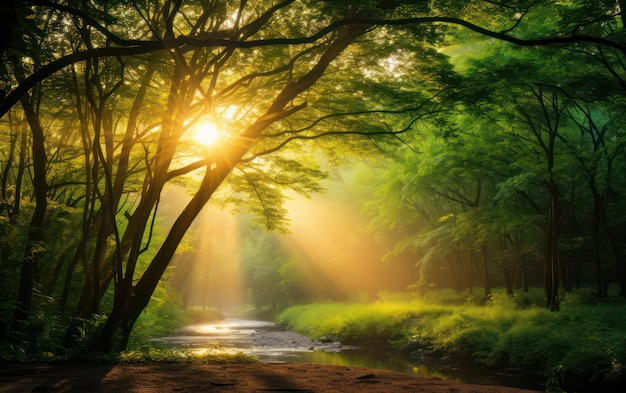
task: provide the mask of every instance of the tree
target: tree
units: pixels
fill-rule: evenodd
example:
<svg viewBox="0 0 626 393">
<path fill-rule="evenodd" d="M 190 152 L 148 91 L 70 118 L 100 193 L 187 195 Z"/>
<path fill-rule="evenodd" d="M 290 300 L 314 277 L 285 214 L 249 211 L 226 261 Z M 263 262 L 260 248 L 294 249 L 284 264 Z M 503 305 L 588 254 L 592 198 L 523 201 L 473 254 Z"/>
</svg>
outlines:
<svg viewBox="0 0 626 393">
<path fill-rule="evenodd" d="M 623 269 L 623 259 L 620 254 L 615 252 L 618 248 L 613 234 L 624 224 L 618 213 L 613 219 L 608 219 L 613 206 L 618 205 L 623 198 L 623 194 L 619 186 L 623 180 L 616 170 L 624 165 L 624 161 L 619 158 L 624 149 L 620 130 L 623 120 L 623 111 L 621 107 L 614 108 L 611 103 L 602 103 L 594 105 L 582 102 L 577 102 L 569 110 L 568 116 L 580 131 L 579 139 L 572 136 L 566 141 L 569 150 L 579 164 L 585 180 L 585 185 L 591 197 L 590 222 L 588 233 L 592 240 L 593 260 L 596 268 L 597 291 L 599 296 L 608 297 L 608 282 L 611 276 Z M 612 251 L 614 260 L 614 266 L 609 274 L 605 272 L 608 256 L 603 250 L 607 248 L 607 243 Z"/>
<path fill-rule="evenodd" d="M 260 228 L 247 228 L 243 227 L 242 232 L 257 232 L 252 236 L 241 236 L 247 240 L 240 246 L 240 255 L 244 284 L 246 288 L 246 297 L 259 311 L 266 307 L 273 311 L 284 308 L 289 299 L 281 286 L 281 276 L 280 271 L 289 261 L 289 257 L 283 248 L 277 234 L 269 233 Z"/>
<path fill-rule="evenodd" d="M 605 176 L 596 171 L 595 159 L 594 136 L 589 142 L 581 143 L 575 129 L 579 128 L 583 135 L 587 134 L 585 123 L 593 127 L 593 119 L 588 118 L 585 110 L 579 111 L 581 105 L 596 113 L 597 117 L 608 119 L 609 124 L 621 121 L 622 111 L 611 109 L 613 100 L 621 102 L 623 93 L 615 81 L 620 79 L 614 67 L 615 53 L 601 55 L 601 62 L 596 59 L 597 49 L 602 54 L 602 49 L 595 47 L 583 47 L 579 50 L 566 52 L 557 57 L 548 56 L 533 65 L 520 68 L 531 56 L 545 52 L 541 49 L 519 56 L 506 47 L 489 49 L 498 54 L 493 57 L 488 56 L 473 61 L 472 80 L 482 86 L 476 90 L 480 102 L 499 102 L 494 106 L 479 106 L 482 115 L 510 133 L 517 141 L 514 145 L 526 152 L 518 159 L 516 167 L 523 168 L 520 163 L 525 162 L 527 176 L 547 190 L 549 200 L 545 201 L 521 189 L 522 195 L 531 205 L 547 211 L 546 218 L 545 262 L 544 267 L 548 307 L 558 309 L 558 288 L 562 285 L 567 289 L 571 289 L 568 255 L 578 240 L 589 235 L 585 228 L 597 228 L 597 218 L 595 224 L 584 219 L 589 201 L 581 191 L 589 186 L 596 202 L 600 197 L 595 190 L 595 175 Z M 606 295 L 602 282 L 602 275 L 597 268 L 596 277 L 600 296 Z M 574 168 L 580 166 L 588 181 L 581 185 Z M 576 62 L 586 65 L 574 71 L 562 65 Z M 601 259 L 595 251 L 596 267 Z M 494 90 L 484 89 L 484 85 L 493 86 Z M 603 94 L 598 95 L 599 89 L 603 89 Z M 544 168 L 537 167 L 539 162 Z M 481 75 L 490 75 L 481 79 Z M 578 246 L 577 253 L 582 251 Z M 620 133 L 613 131 L 615 136 Z"/>
</svg>

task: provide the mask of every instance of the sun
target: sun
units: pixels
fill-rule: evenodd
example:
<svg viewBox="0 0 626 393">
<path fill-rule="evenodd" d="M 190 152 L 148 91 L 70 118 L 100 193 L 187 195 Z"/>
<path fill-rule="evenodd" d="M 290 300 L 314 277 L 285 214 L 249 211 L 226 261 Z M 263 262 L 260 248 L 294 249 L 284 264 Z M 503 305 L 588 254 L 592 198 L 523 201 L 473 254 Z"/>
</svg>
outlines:
<svg viewBox="0 0 626 393">
<path fill-rule="evenodd" d="M 197 128 L 194 136 L 194 140 L 198 143 L 205 146 L 210 147 L 214 145 L 219 141 L 221 137 L 221 133 L 218 127 L 214 123 L 207 121 Z"/>
</svg>

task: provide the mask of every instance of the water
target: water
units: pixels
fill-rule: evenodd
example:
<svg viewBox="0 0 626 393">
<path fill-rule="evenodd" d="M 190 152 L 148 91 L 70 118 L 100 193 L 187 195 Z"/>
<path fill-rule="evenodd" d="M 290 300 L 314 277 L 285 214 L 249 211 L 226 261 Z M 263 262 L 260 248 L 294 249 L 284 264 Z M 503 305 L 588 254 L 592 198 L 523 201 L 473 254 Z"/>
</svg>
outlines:
<svg viewBox="0 0 626 393">
<path fill-rule="evenodd" d="M 271 363 L 307 363 L 392 370 L 412 375 L 456 380 L 465 383 L 513 386 L 541 390 L 544 386 L 542 382 L 514 375 L 498 375 L 487 369 L 465 364 L 448 362 L 437 359 L 418 360 L 381 348 L 347 346 L 339 343 L 313 341 L 308 338 L 289 331 L 280 330 L 271 322 L 251 320 L 233 316 L 217 322 L 191 325 L 177 330 L 173 336 L 161 338 L 170 348 L 183 349 L 200 352 L 219 351 L 226 353 L 242 353 L 255 356 L 262 362 Z"/>
</svg>

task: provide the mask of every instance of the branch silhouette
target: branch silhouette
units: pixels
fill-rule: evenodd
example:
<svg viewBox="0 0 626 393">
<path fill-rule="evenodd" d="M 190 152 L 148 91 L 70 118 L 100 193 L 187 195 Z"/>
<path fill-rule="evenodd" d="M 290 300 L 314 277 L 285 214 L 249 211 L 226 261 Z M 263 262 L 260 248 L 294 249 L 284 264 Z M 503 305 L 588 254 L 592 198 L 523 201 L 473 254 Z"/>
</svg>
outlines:
<svg viewBox="0 0 626 393">
<path fill-rule="evenodd" d="M 106 29 L 93 20 L 89 19 L 94 27 L 121 46 L 117 47 L 95 48 L 77 52 L 64 56 L 41 67 L 26 78 L 13 90 L 8 93 L 0 105 L 0 117 L 4 116 L 19 100 L 26 93 L 40 82 L 54 73 L 71 64 L 89 59 L 105 57 L 132 56 L 176 48 L 185 51 L 209 47 L 219 47 L 236 49 L 272 46 L 299 45 L 313 43 L 341 28 L 357 28 L 383 26 L 393 26 L 440 23 L 461 26 L 482 35 L 521 46 L 562 46 L 574 44 L 585 43 L 612 48 L 626 54 L 626 44 L 611 40 L 607 38 L 585 35 L 580 35 L 575 32 L 568 36 L 564 36 L 527 39 L 518 38 L 506 32 L 493 31 L 459 18 L 439 16 L 395 19 L 348 18 L 331 23 L 313 34 L 308 36 L 289 38 L 273 38 L 253 40 L 237 40 L 235 35 L 227 36 L 224 32 L 204 33 L 198 36 L 180 36 L 170 39 L 141 41 L 131 40 L 124 40 L 110 33 L 101 31 Z M 33 3 L 48 3 L 41 0 L 37 1 L 33 0 Z M 292 2 L 287 0 L 284 5 Z"/>
</svg>

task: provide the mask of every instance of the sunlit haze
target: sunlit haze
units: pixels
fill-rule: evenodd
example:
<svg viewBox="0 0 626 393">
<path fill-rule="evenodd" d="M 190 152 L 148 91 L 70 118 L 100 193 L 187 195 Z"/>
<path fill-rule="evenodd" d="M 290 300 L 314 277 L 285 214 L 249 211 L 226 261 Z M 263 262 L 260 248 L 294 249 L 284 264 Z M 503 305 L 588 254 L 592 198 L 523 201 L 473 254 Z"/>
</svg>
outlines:
<svg viewBox="0 0 626 393">
<path fill-rule="evenodd" d="M 389 240 L 377 238 L 366 230 L 366 218 L 360 215 L 357 209 L 332 200 L 322 195 L 316 195 L 313 199 L 295 198 L 285 205 L 291 222 L 290 233 L 280 236 L 280 242 L 275 244 L 302 275 L 302 291 L 327 298 L 358 297 L 364 299 L 374 299 L 381 290 L 402 290 L 416 280 L 401 267 L 406 263 L 382 263 L 382 257 L 392 248 Z M 253 241 L 240 238 L 241 220 L 229 212 L 208 206 L 197 219 L 188 235 L 186 243 L 177 254 L 173 261 L 173 276 L 169 282 L 183 295 L 186 307 L 216 307 L 227 313 L 246 303 L 246 292 L 240 254 L 244 247 L 242 243 L 253 244 L 264 248 L 263 242 Z M 167 203 L 173 214 L 178 214 L 188 197 L 181 187 L 167 191 Z M 272 261 L 258 260 L 261 265 L 271 265 Z"/>
<path fill-rule="evenodd" d="M 239 238 L 236 217 L 229 213 L 211 206 L 206 206 L 194 223 L 172 261 L 172 276 L 170 280 L 171 286 L 182 294 L 184 304 L 188 307 L 199 307 L 203 308 L 216 307 L 225 310 L 241 305 L 242 301 L 241 295 L 239 263 L 237 251 L 239 244 Z M 179 214 L 189 200 L 189 196 L 182 187 L 171 187 L 166 190 L 163 203 L 169 211 L 167 215 L 174 215 Z"/>
<path fill-rule="evenodd" d="M 312 199 L 298 198 L 286 204 L 292 224 L 290 234 L 285 237 L 285 245 L 308 274 L 308 284 L 315 286 L 321 281 L 329 285 L 329 290 L 355 295 L 359 293 L 372 299 L 381 290 L 402 290 L 415 279 L 399 272 L 393 264 L 384 264 L 381 259 L 391 248 L 391 244 L 384 239 L 376 239 L 374 235 L 368 232 L 366 218 L 360 215 L 357 208 L 334 201 L 324 196 L 316 196 Z"/>
<path fill-rule="evenodd" d="M 219 140 L 222 134 L 218 127 L 214 123 L 207 121 L 197 127 L 197 129 L 194 134 L 194 140 L 200 144 L 209 147 L 215 145 Z"/>
</svg>

